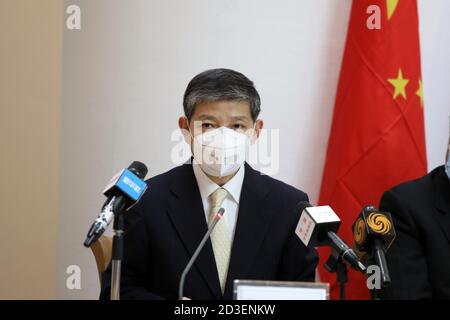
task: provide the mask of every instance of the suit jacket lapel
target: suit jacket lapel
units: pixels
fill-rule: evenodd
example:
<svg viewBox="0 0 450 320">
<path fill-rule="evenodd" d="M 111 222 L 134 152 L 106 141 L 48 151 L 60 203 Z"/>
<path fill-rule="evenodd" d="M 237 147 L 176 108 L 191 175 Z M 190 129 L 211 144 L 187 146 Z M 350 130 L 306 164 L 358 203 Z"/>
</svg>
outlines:
<svg viewBox="0 0 450 320">
<path fill-rule="evenodd" d="M 168 214 L 186 249 L 191 257 L 193 254 L 207 230 L 207 224 L 199 190 L 191 164 L 184 164 L 181 168 L 181 175 L 176 177 L 170 184 L 170 189 L 172 193 L 168 201 L 169 205 Z M 218 275 L 211 243 L 209 239 L 199 255 L 195 265 L 214 297 L 219 300 L 222 297 Z"/>
<path fill-rule="evenodd" d="M 450 241 L 450 183 L 449 179 L 444 170 L 444 167 L 441 167 L 436 174 L 433 180 L 435 205 L 439 212 L 435 215 L 448 240 Z"/>
<path fill-rule="evenodd" d="M 242 188 L 234 240 L 233 242 L 224 297 L 231 299 L 234 279 L 243 279 L 246 277 L 259 248 L 267 232 L 273 213 L 264 211 L 264 200 L 269 191 L 266 184 L 262 180 L 259 172 L 255 171 L 247 164 L 245 164 L 245 175 Z"/>
</svg>

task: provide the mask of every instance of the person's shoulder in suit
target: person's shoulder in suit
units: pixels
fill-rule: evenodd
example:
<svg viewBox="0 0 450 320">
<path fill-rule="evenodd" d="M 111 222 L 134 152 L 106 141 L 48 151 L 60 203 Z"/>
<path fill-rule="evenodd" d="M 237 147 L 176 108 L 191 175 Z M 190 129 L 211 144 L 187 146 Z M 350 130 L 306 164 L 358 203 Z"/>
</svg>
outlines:
<svg viewBox="0 0 450 320">
<path fill-rule="evenodd" d="M 280 180 L 274 178 L 258 171 L 254 169 L 251 169 L 256 173 L 260 175 L 261 181 L 270 187 L 270 192 L 275 192 L 281 197 L 288 200 L 308 201 L 308 197 L 306 193 L 299 189 Z"/>
<path fill-rule="evenodd" d="M 430 299 L 439 296 L 440 285 L 436 281 L 432 281 L 432 277 L 441 277 L 443 271 L 441 266 L 442 258 L 436 259 L 440 249 L 444 243 L 437 220 L 435 202 L 439 192 L 438 186 L 446 177 L 443 165 L 420 178 L 397 185 L 384 193 L 380 202 L 380 210 L 389 212 L 392 217 L 396 234 L 396 238 L 386 254 L 388 265 L 392 280 L 390 288 L 383 290 L 380 295 L 384 299 Z"/>
<path fill-rule="evenodd" d="M 152 203 L 159 203 L 167 201 L 167 195 L 170 190 L 171 184 L 176 183 L 182 183 L 185 178 L 189 173 L 192 169 L 190 164 L 185 163 L 181 165 L 174 167 L 162 173 L 156 175 L 150 178 L 145 181 L 147 185 L 147 189 L 140 200 L 133 209 L 137 210 Z"/>
<path fill-rule="evenodd" d="M 442 166 L 435 169 L 429 173 L 423 176 L 416 179 L 404 182 L 397 185 L 393 187 L 388 191 L 399 193 L 403 193 L 407 195 L 413 194 L 427 190 L 431 187 L 434 177 L 444 168 Z"/>
<path fill-rule="evenodd" d="M 417 179 L 405 182 L 391 188 L 384 193 L 381 200 L 380 209 L 387 205 L 391 204 L 395 206 L 401 205 L 405 209 L 412 208 L 408 212 L 412 214 L 417 213 L 421 214 L 422 210 L 416 210 L 426 205 L 430 205 L 434 202 L 435 182 L 436 178 L 440 178 L 440 175 L 445 174 L 444 169 L 444 165 L 436 168 L 429 173 Z M 398 214 L 402 212 L 397 212 L 393 214 Z"/>
<path fill-rule="evenodd" d="M 295 218 L 299 218 L 300 212 L 293 210 L 298 203 L 302 201 L 309 201 L 308 195 L 303 191 L 289 184 L 260 172 L 254 169 L 250 168 L 250 170 L 253 170 L 253 174 L 259 175 L 258 183 L 262 184 L 268 189 L 271 200 L 278 203 L 280 207 L 284 207 L 288 210 L 281 210 L 280 213 L 293 213 Z"/>
<path fill-rule="evenodd" d="M 243 185 L 243 191 L 249 189 L 258 192 L 262 195 L 265 195 L 264 202 L 272 208 L 276 208 L 276 217 L 285 220 L 293 229 L 296 226 L 301 213 L 295 209 L 296 205 L 301 201 L 309 201 L 308 195 L 304 192 L 295 187 L 252 168 L 248 163 L 245 163 L 245 173 L 247 181 L 244 180 L 245 190 Z"/>
</svg>

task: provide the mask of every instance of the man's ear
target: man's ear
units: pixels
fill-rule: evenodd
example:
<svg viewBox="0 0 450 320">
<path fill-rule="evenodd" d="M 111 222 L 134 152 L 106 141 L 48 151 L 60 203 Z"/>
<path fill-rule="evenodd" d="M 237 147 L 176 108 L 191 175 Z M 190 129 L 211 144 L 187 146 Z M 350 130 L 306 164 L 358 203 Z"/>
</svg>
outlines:
<svg viewBox="0 0 450 320">
<path fill-rule="evenodd" d="M 448 159 L 450 156 L 450 138 L 449 136 L 449 141 L 448 143 L 446 155 L 445 159 L 445 163 L 447 163 Z"/>
<path fill-rule="evenodd" d="M 189 122 L 187 118 L 183 116 L 181 116 L 178 121 L 179 128 L 181 131 L 184 137 L 185 142 L 190 145 L 191 143 L 191 137 L 189 129 Z"/>
<path fill-rule="evenodd" d="M 263 120 L 258 119 L 257 121 L 256 119 L 254 133 L 251 138 L 251 144 L 254 144 L 259 137 L 262 129 L 263 129 L 264 124 Z"/>
</svg>

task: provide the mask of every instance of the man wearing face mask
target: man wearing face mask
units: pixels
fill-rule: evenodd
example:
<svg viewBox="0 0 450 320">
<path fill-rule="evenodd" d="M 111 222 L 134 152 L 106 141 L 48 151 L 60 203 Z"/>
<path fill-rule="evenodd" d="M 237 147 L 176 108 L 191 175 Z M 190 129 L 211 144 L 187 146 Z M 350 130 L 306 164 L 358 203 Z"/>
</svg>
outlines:
<svg viewBox="0 0 450 320">
<path fill-rule="evenodd" d="M 391 278 L 391 286 L 383 291 L 382 298 L 387 299 L 450 299 L 450 138 L 446 155 L 446 164 L 435 169 L 420 179 L 402 184 L 386 192 L 381 199 L 380 210 L 391 212 L 397 236 L 386 256 Z"/>
<path fill-rule="evenodd" d="M 183 102 L 185 116 L 179 118 L 179 126 L 192 150 L 191 161 L 147 181 L 148 189 L 138 204 L 126 216 L 126 225 L 124 256 L 122 264 L 121 299 L 176 299 L 181 274 L 207 230 L 213 216 L 221 208 L 225 208 L 225 215 L 217 224 L 204 248 L 187 276 L 183 294 L 190 299 L 232 299 L 234 279 L 313 281 L 318 260 L 315 250 L 304 246 L 294 232 L 301 213 L 294 209 L 298 201 L 308 201 L 307 195 L 300 190 L 258 172 L 245 162 L 245 155 L 250 145 L 256 141 L 264 124 L 258 117 L 260 110 L 260 97 L 252 82 L 241 73 L 227 69 L 213 69 L 200 73 L 191 80 L 186 89 Z M 110 268 L 104 273 L 101 298 L 108 298 L 110 287 Z"/>
</svg>

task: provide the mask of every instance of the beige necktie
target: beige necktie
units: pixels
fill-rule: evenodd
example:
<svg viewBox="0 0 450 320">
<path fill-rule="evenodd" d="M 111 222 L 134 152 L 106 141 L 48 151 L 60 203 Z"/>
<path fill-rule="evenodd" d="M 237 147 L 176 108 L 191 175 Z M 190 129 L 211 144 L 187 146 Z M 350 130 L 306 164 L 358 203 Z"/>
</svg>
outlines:
<svg viewBox="0 0 450 320">
<path fill-rule="evenodd" d="M 231 247 L 230 241 L 226 224 L 224 217 L 218 221 L 211 235 L 211 240 L 213 248 L 222 293 L 224 292 L 227 276 Z M 209 215 L 208 221 L 210 224 L 214 216 L 221 207 L 223 202 L 226 197 L 228 193 L 224 188 L 219 188 L 210 195 L 211 209 Z"/>
</svg>

